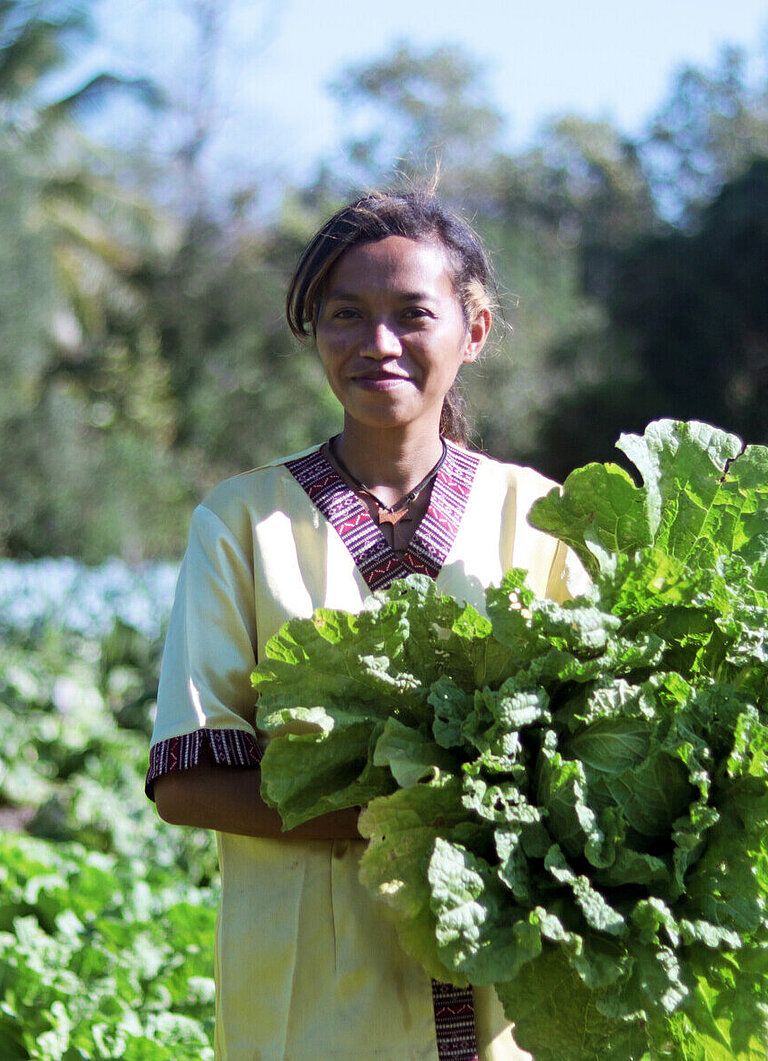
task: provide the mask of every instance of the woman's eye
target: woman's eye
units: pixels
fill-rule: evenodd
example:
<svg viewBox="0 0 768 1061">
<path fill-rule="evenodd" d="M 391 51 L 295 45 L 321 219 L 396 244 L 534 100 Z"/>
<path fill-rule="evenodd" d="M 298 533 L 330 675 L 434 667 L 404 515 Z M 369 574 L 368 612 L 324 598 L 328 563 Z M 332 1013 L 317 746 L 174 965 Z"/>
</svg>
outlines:
<svg viewBox="0 0 768 1061">
<path fill-rule="evenodd" d="M 354 319 L 359 316 L 359 311 L 351 307 L 346 307 L 333 312 L 334 319 L 339 319 L 343 320 Z"/>
<path fill-rule="evenodd" d="M 402 313 L 404 318 L 410 320 L 414 319 L 429 318 L 432 316 L 429 311 L 421 307 L 410 307 Z"/>
</svg>

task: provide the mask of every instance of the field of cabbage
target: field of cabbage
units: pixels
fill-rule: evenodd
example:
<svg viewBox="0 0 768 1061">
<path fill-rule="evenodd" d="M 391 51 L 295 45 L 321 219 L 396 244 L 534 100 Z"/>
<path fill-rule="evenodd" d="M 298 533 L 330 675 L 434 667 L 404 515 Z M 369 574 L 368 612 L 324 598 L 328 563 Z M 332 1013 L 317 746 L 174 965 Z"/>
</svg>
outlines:
<svg viewBox="0 0 768 1061">
<path fill-rule="evenodd" d="M 208 833 L 164 827 L 144 795 L 143 786 L 161 646 L 176 577 L 174 565 L 154 565 L 138 570 L 116 562 L 89 569 L 65 559 L 24 564 L 0 561 L 0 1059 L 5 1060 L 76 1061 L 119 1058 L 128 1061 L 199 1061 L 212 1058 L 213 996 L 212 944 L 218 886 L 214 844 Z"/>
</svg>

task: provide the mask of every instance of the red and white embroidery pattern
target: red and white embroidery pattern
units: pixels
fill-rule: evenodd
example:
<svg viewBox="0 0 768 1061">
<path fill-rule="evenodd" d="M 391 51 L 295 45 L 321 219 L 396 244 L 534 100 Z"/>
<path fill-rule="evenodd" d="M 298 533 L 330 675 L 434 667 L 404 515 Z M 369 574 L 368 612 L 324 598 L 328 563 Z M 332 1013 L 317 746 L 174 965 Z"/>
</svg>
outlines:
<svg viewBox="0 0 768 1061">
<path fill-rule="evenodd" d="M 157 778 L 172 771 L 187 769 L 196 765 L 203 760 L 204 752 L 217 764 L 239 767 L 252 767 L 258 765 L 262 756 L 262 751 L 252 734 L 239 730 L 200 729 L 191 733 L 161 741 L 150 749 L 150 763 L 145 783 L 145 790 L 149 798 L 153 798 L 154 783 Z"/>
<path fill-rule="evenodd" d="M 395 580 L 413 573 L 422 573 L 436 578 L 453 544 L 468 500 L 479 457 L 447 442 L 447 456 L 433 483 L 429 507 L 403 555 L 397 556 L 362 502 L 332 467 L 319 449 L 286 464 L 288 469 L 316 506 L 339 534 L 369 588 L 373 590 L 384 589 Z"/>
<path fill-rule="evenodd" d="M 432 985 L 433 1004 L 439 1061 L 478 1061 L 478 1051 L 475 1022 L 472 988 L 457 988 L 452 985 L 433 980 Z"/>
</svg>

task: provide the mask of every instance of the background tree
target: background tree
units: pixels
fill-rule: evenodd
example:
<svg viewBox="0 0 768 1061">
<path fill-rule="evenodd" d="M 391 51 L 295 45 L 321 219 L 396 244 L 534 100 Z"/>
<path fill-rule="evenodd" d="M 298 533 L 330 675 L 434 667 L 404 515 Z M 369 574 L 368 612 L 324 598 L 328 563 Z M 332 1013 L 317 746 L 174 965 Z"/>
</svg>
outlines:
<svg viewBox="0 0 768 1061">
<path fill-rule="evenodd" d="M 377 60 L 341 73 L 335 86 L 353 130 L 343 158 L 327 160 L 311 181 L 285 191 L 268 217 L 253 210 L 261 189 L 252 175 L 223 194 L 208 170 L 219 128 L 216 78 L 225 9 L 208 0 L 177 0 L 195 30 L 182 68 L 196 72 L 188 85 L 164 84 L 163 109 L 148 112 L 146 139 L 123 150 L 96 148 L 84 139 L 79 121 L 89 103 L 129 89 L 142 106 L 158 104 L 158 90 L 102 72 L 64 97 L 52 92 L 48 76 L 86 34 L 88 4 L 0 0 L 0 81 L 6 88 L 0 120 L 0 375 L 0 445 L 0 554 L 21 556 L 68 552 L 93 560 L 115 553 L 131 558 L 180 554 L 192 505 L 214 481 L 285 452 L 297 451 L 338 429 L 339 419 L 315 356 L 290 338 L 282 318 L 287 278 L 308 235 L 358 188 L 430 179 L 441 161 L 440 193 L 478 227 L 496 264 L 501 312 L 494 348 L 465 374 L 478 444 L 499 457 L 530 463 L 559 478 L 586 460 L 611 458 L 616 436 L 662 414 L 710 419 L 760 442 L 765 436 L 766 85 L 747 80 L 743 59 L 730 52 L 715 71 L 684 70 L 643 140 L 629 140 L 608 124 L 568 115 L 545 125 L 535 147 L 517 153 L 502 149 L 502 120 L 477 73 L 482 67 L 456 47 L 420 52 L 401 44 Z M 160 173 L 175 173 L 175 194 Z"/>
<path fill-rule="evenodd" d="M 662 214 L 684 228 L 694 223 L 701 208 L 716 195 L 722 186 L 745 170 L 755 157 L 768 157 L 768 48 L 764 48 L 761 73 L 749 78 L 747 57 L 743 49 L 728 47 L 722 49 L 715 67 L 711 69 L 686 65 L 675 76 L 669 97 L 664 101 L 651 125 L 649 134 L 640 146 L 657 203 Z"/>
<path fill-rule="evenodd" d="M 671 412 L 678 417 L 710 420 L 758 442 L 768 438 L 768 284 L 768 159 L 753 162 L 745 174 L 726 184 L 714 201 L 701 210 L 697 231 L 692 237 L 678 232 L 638 244 L 624 260 L 621 276 L 609 305 L 614 322 L 633 333 L 637 358 Z"/>
<path fill-rule="evenodd" d="M 555 400 L 542 422 L 535 462 L 558 479 L 587 460 L 616 459 L 613 444 L 621 431 L 640 431 L 649 420 L 662 416 L 704 419 L 739 432 L 754 443 L 766 441 L 766 422 L 761 418 L 765 381 L 762 350 L 764 328 L 758 307 L 764 303 L 766 246 L 764 168 L 768 152 L 768 78 L 748 80 L 744 53 L 726 48 L 715 71 L 687 67 L 675 79 L 671 95 L 650 124 L 647 136 L 633 147 L 649 190 L 638 201 L 643 207 L 628 235 L 615 243 L 609 272 L 613 279 L 600 293 L 603 321 L 565 336 L 551 346 L 545 361 Z M 582 284 L 588 286 L 589 269 L 582 271 Z"/>
<path fill-rule="evenodd" d="M 497 109 L 489 102 L 478 64 L 457 47 L 447 46 L 420 52 L 402 41 L 378 61 L 349 67 L 331 86 L 332 95 L 341 103 L 351 123 L 362 130 L 347 140 L 342 173 L 354 187 L 391 181 L 396 172 L 423 179 L 441 171 L 441 189 L 448 198 L 464 193 L 465 206 L 472 208 L 484 182 L 484 175 L 498 150 L 498 137 L 504 123 Z M 476 179 L 472 184 L 460 183 L 471 175 Z"/>
<path fill-rule="evenodd" d="M 542 131 L 538 146 L 520 155 L 497 157 L 491 183 L 495 192 L 479 222 L 495 258 L 502 289 L 513 296 L 507 320 L 512 326 L 497 356 L 480 365 L 472 382 L 472 405 L 479 410 L 480 436 L 489 450 L 504 457 L 547 466 L 549 455 L 542 440 L 542 430 L 560 398 L 602 377 L 607 368 L 604 346 L 599 340 L 607 324 L 606 300 L 613 287 L 617 261 L 639 236 L 653 230 L 656 217 L 649 187 L 635 147 L 609 125 L 570 116 L 549 123 Z M 554 352 L 564 347 L 573 352 L 567 380 L 553 370 Z"/>
<path fill-rule="evenodd" d="M 87 145 L 75 121 L 76 112 L 115 89 L 137 91 L 149 99 L 148 86 L 99 73 L 67 95 L 51 97 L 49 76 L 67 60 L 69 46 L 88 34 L 87 4 L 50 2 L 31 4 L 5 2 L 0 7 L 0 77 L 5 101 L 0 114 L 0 163 L 5 177 L 0 194 L 0 253 L 5 279 L 0 296 L 0 369 L 7 384 L 0 402 L 0 443 L 4 455 L 0 483 L 3 500 L 0 550 L 21 555 L 68 551 L 95 558 L 107 550 L 140 556 L 147 529 L 154 548 L 174 548 L 177 539 L 145 519 L 153 503 L 167 498 L 164 464 L 173 433 L 173 412 L 155 332 L 143 315 L 141 291 L 134 278 L 144 260 L 161 252 L 165 231 L 151 207 L 130 195 L 111 178 L 107 155 Z M 146 483 L 138 498 L 135 479 Z"/>
<path fill-rule="evenodd" d="M 715 200 L 700 211 L 695 236 L 677 230 L 636 242 L 617 265 L 617 279 L 607 305 L 610 320 L 602 333 L 589 339 L 604 350 L 605 371 L 586 386 L 566 391 L 574 366 L 579 364 L 579 344 L 572 342 L 550 355 L 550 364 L 561 380 L 561 397 L 545 428 L 549 472 L 562 478 L 575 465 L 591 459 L 612 459 L 612 445 L 621 430 L 640 431 L 649 420 L 663 416 L 703 420 L 734 431 L 751 442 L 764 444 L 768 438 L 768 300 L 765 295 L 768 272 L 768 160 L 758 160 L 744 175 L 725 185 Z"/>
</svg>

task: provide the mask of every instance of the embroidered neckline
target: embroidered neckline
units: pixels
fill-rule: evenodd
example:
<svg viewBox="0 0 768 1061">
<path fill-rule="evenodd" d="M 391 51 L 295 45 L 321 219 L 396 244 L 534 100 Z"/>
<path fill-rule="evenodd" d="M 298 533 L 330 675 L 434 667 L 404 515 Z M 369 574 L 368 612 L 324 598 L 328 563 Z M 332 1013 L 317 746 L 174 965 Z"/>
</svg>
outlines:
<svg viewBox="0 0 768 1061">
<path fill-rule="evenodd" d="M 395 525 L 403 518 L 409 518 L 410 506 L 428 485 L 430 486 L 437 475 L 447 456 L 447 442 L 441 438 L 442 450 L 440 458 L 419 483 L 392 505 L 387 505 L 374 493 L 372 489 L 355 476 L 346 466 L 336 450 L 335 443 L 339 436 L 335 436 L 328 442 L 328 448 L 337 466 L 355 486 L 358 494 L 366 495 L 377 506 L 379 526 L 385 523 Z"/>
<path fill-rule="evenodd" d="M 307 455 L 287 462 L 286 466 L 303 490 L 340 536 L 370 590 L 384 589 L 395 580 L 413 573 L 422 573 L 436 579 L 453 544 L 463 516 L 480 459 L 478 455 L 461 449 L 448 442 L 446 457 L 434 480 L 428 508 L 406 549 L 401 555 L 396 554 L 361 500 L 330 464 L 319 448 Z"/>
</svg>

